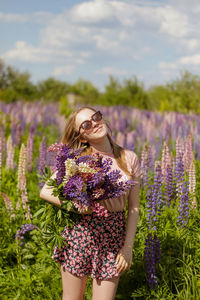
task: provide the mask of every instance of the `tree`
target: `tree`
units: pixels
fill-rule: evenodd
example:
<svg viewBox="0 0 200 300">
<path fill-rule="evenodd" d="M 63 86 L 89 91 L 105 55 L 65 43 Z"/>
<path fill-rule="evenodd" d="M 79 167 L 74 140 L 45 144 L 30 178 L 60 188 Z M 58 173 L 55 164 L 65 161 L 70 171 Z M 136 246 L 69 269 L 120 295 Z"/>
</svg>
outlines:
<svg viewBox="0 0 200 300">
<path fill-rule="evenodd" d="M 80 78 L 76 83 L 72 85 L 70 91 L 75 94 L 81 96 L 80 99 L 81 102 L 87 104 L 95 105 L 98 101 L 99 93 L 98 89 L 90 82 Z"/>
<path fill-rule="evenodd" d="M 37 96 L 37 90 L 34 84 L 31 83 L 30 78 L 30 74 L 27 72 L 20 73 L 19 71 L 14 68 L 10 66 L 6 66 L 3 61 L 0 61 L 0 99 L 5 101 L 8 102 L 13 102 L 18 100 L 19 99 L 28 100 L 32 100 L 36 98 Z"/>
<path fill-rule="evenodd" d="M 43 81 L 40 81 L 37 86 L 39 97 L 47 101 L 59 101 L 61 97 L 66 95 L 69 91 L 70 90 L 70 86 L 69 84 L 55 79 L 51 77 Z"/>
</svg>

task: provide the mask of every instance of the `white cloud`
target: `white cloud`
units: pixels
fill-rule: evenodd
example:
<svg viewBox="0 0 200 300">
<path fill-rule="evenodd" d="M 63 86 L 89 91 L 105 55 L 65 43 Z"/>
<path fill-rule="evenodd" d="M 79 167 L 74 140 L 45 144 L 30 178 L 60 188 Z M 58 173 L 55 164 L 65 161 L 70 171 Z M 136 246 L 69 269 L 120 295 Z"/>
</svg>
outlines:
<svg viewBox="0 0 200 300">
<path fill-rule="evenodd" d="M 160 27 L 160 31 L 166 33 L 171 36 L 176 38 L 180 38 L 184 37 L 189 34 L 190 30 L 190 25 L 189 21 L 188 16 L 183 13 L 179 11 L 175 8 L 170 6 L 165 6 L 167 7 L 156 9 L 161 22 Z"/>
<path fill-rule="evenodd" d="M 8 14 L 0 12 L 0 22 L 5 23 L 9 23 L 14 22 L 19 23 L 23 23 L 28 21 L 30 17 L 30 15 L 26 14 Z"/>
<path fill-rule="evenodd" d="M 54 76 L 69 75 L 71 75 L 73 72 L 75 68 L 75 66 L 71 65 L 66 65 L 64 66 L 57 66 L 54 70 L 52 74 Z"/>
<path fill-rule="evenodd" d="M 96 73 L 100 74 L 115 75 L 124 75 L 128 74 L 128 71 L 126 70 L 118 69 L 114 67 L 104 67 L 101 69 L 96 71 Z"/>
<path fill-rule="evenodd" d="M 39 47 L 34 47 L 26 44 L 26 42 L 22 41 L 17 41 L 14 49 L 10 50 L 9 50 L 1 55 L 3 59 L 10 59 L 8 60 L 17 59 L 22 61 L 35 62 L 49 62 L 53 60 L 51 59 L 57 60 L 62 59 L 60 58 L 65 59 L 72 56 L 72 53 L 69 52 L 65 50 L 55 49 L 51 49 Z"/>
<path fill-rule="evenodd" d="M 18 14 L 6 13 L 0 12 L 0 22 L 3 23 L 24 23 L 31 22 L 38 23 L 42 24 L 47 23 L 53 18 L 53 14 L 48 12 L 40 11 L 39 11 L 32 14 Z"/>
<path fill-rule="evenodd" d="M 75 6 L 71 9 L 70 14 L 71 18 L 76 22 L 95 23 L 103 21 L 113 17 L 113 13 L 111 7 L 111 6 L 108 1 L 99 0 L 95 0 L 93 1 L 87 1 L 83 3 L 79 4 Z"/>
<path fill-rule="evenodd" d="M 166 70 L 166 69 L 170 70 L 174 70 L 178 68 L 178 66 L 177 62 L 172 63 L 174 62 L 169 63 L 171 62 L 167 63 L 169 62 L 162 62 L 162 60 L 159 64 L 159 68 L 162 70 Z"/>
<path fill-rule="evenodd" d="M 191 56 L 185 56 L 180 58 L 179 60 L 180 64 L 185 65 L 200 65 L 200 53 L 196 53 L 198 54 L 195 54 Z"/>
</svg>

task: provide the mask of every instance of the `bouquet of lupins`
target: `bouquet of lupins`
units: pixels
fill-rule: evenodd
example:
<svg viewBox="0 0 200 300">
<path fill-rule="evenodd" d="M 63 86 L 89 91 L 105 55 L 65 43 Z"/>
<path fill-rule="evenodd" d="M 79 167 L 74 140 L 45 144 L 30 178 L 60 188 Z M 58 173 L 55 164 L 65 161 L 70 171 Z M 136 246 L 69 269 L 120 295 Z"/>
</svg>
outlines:
<svg viewBox="0 0 200 300">
<path fill-rule="evenodd" d="M 69 148 L 66 144 L 56 143 L 48 147 L 47 151 L 55 153 L 55 165 L 52 172 L 56 172 L 56 178 L 52 178 L 48 179 L 50 175 L 48 170 L 46 170 L 47 174 L 43 176 L 43 181 L 47 182 L 48 186 L 52 187 L 52 194 L 58 197 L 62 202 L 61 207 L 47 203 L 34 214 L 35 223 L 40 227 L 40 231 L 46 244 L 53 248 L 57 245 L 60 247 L 67 241 L 62 237 L 62 233 L 65 226 L 69 226 L 72 227 L 79 218 L 82 212 L 86 213 L 89 209 L 97 213 L 98 216 L 105 216 L 106 218 L 108 212 L 98 201 L 110 198 L 115 198 L 125 193 L 128 188 L 135 185 L 135 182 L 131 180 L 122 180 L 122 176 L 119 170 L 111 170 L 112 160 L 111 158 L 105 158 L 98 153 L 91 155 L 81 155 L 85 147 L 76 150 Z"/>
<path fill-rule="evenodd" d="M 93 155 L 80 155 L 84 149 L 84 147 L 75 150 L 70 148 L 65 144 L 59 143 L 55 143 L 48 148 L 48 151 L 52 151 L 57 152 L 56 161 L 56 178 L 48 181 L 47 185 L 54 187 L 53 192 L 54 196 L 58 196 L 63 202 L 61 206 L 69 211 L 72 207 L 79 212 L 85 212 L 89 209 L 97 213 L 98 216 L 107 216 L 107 210 L 97 202 L 110 198 L 116 198 L 125 193 L 126 190 L 136 183 L 132 180 L 125 180 L 127 181 L 120 180 L 122 176 L 119 170 L 112 170 L 111 172 L 112 159 L 103 157 L 100 153 L 96 153 Z"/>
</svg>

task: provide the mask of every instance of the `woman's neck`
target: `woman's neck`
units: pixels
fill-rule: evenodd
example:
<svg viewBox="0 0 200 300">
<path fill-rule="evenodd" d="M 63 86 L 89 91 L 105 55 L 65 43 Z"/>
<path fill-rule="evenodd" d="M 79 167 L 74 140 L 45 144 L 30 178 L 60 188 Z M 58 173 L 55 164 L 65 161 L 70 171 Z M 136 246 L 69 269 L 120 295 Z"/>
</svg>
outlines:
<svg viewBox="0 0 200 300">
<path fill-rule="evenodd" d="M 102 144 L 102 142 L 97 144 L 92 143 L 91 146 L 93 154 L 95 152 L 106 153 L 104 154 L 108 153 L 111 154 L 109 153 L 113 153 L 113 150 L 111 145 L 110 142 L 107 137 L 106 138 Z"/>
</svg>

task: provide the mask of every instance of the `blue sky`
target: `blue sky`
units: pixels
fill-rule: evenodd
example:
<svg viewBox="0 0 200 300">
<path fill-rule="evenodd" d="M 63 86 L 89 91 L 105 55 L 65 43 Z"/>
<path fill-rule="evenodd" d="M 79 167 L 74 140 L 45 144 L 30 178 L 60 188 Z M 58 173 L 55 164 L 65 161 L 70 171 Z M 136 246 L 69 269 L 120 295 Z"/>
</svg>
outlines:
<svg viewBox="0 0 200 300">
<path fill-rule="evenodd" d="M 109 81 L 109 76 L 112 75 L 122 81 L 135 75 L 147 88 L 152 85 L 166 83 L 180 76 L 181 71 L 187 70 L 200 76 L 200 35 L 199 30 L 200 26 L 200 2 L 196 0 L 165 0 L 161 1 L 141 0 L 98 0 L 74 1 L 60 0 L 55 1 L 49 0 L 40 0 L 31 1 L 27 0 L 7 1 L 0 1 L 0 34 L 1 38 L 0 49 L 0 56 L 6 63 L 15 67 L 21 71 L 29 71 L 33 82 L 40 81 L 52 76 L 58 79 L 72 83 L 81 78 L 91 81 L 96 86 L 103 91 L 104 87 Z"/>
</svg>

